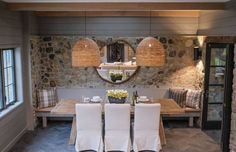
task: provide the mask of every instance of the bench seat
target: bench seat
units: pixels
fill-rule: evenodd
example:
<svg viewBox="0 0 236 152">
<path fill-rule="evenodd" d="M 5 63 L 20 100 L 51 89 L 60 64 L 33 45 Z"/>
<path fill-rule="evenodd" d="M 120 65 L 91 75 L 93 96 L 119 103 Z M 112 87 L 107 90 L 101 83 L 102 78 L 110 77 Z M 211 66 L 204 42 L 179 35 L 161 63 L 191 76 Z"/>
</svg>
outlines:
<svg viewBox="0 0 236 152">
<path fill-rule="evenodd" d="M 184 109 L 186 113 L 197 112 L 198 113 L 202 111 L 199 109 L 189 108 L 191 107 L 185 107 Z"/>
<path fill-rule="evenodd" d="M 48 108 L 35 109 L 36 114 L 37 113 L 42 113 L 40 112 L 45 113 L 50 113 L 51 111 L 54 107 L 46 107 Z"/>
<path fill-rule="evenodd" d="M 54 107 L 46 107 L 48 108 L 35 109 L 36 117 L 41 118 L 42 118 L 42 124 L 44 128 L 47 127 L 47 118 L 54 117 L 60 118 L 64 118 L 73 117 L 72 115 L 68 114 L 57 114 L 51 113 L 51 112 Z"/>
<path fill-rule="evenodd" d="M 189 126 L 192 127 L 193 127 L 194 123 L 194 118 L 200 118 L 201 114 L 201 110 L 200 109 L 196 109 L 187 107 L 185 107 L 185 115 L 188 116 L 189 116 Z"/>
<path fill-rule="evenodd" d="M 184 108 L 185 112 L 186 113 L 177 114 L 173 114 L 169 115 L 169 114 L 167 115 L 163 115 L 163 117 L 176 118 L 181 118 L 179 117 L 184 118 L 188 118 L 189 120 L 189 127 L 193 127 L 194 125 L 194 118 L 200 118 L 201 114 L 201 110 L 200 109 L 196 109 L 187 107 Z"/>
</svg>

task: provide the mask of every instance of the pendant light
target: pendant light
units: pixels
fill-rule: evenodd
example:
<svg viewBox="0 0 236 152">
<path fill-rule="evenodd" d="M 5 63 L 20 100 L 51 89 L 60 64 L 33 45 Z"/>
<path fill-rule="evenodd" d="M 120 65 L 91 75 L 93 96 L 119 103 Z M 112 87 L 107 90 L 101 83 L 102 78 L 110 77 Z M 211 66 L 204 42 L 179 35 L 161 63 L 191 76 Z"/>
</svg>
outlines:
<svg viewBox="0 0 236 152">
<path fill-rule="evenodd" d="M 155 38 L 151 37 L 151 12 L 150 10 L 150 15 L 149 22 L 150 26 L 149 27 L 149 34 L 150 36 L 143 39 L 139 44 L 136 50 L 136 62 L 138 66 L 151 66 L 156 67 L 161 66 L 165 64 L 165 50 L 162 44 Z"/>
<path fill-rule="evenodd" d="M 86 37 L 87 35 L 86 27 L 87 23 L 86 12 L 85 13 L 85 34 L 84 38 L 81 38 L 74 46 L 72 50 L 72 66 L 75 67 L 98 67 L 100 64 L 100 57 L 99 48 L 95 41 L 94 41 L 91 39 Z"/>
</svg>

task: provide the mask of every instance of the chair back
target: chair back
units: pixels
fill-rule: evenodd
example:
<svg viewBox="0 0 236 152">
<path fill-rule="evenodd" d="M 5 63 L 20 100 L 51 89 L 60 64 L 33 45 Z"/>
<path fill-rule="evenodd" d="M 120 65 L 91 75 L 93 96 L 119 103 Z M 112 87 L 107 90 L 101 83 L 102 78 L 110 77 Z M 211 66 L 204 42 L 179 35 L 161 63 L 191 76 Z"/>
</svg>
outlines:
<svg viewBox="0 0 236 152">
<path fill-rule="evenodd" d="M 128 104 L 105 104 L 105 130 L 129 130 L 130 128 L 130 105 Z"/>
<path fill-rule="evenodd" d="M 136 104 L 135 108 L 134 123 L 134 130 L 159 130 L 160 118 L 160 108 L 161 108 L 160 104 Z"/>
<path fill-rule="evenodd" d="M 88 130 L 102 130 L 102 109 L 101 104 L 76 104 L 76 121 L 77 131 Z"/>
</svg>

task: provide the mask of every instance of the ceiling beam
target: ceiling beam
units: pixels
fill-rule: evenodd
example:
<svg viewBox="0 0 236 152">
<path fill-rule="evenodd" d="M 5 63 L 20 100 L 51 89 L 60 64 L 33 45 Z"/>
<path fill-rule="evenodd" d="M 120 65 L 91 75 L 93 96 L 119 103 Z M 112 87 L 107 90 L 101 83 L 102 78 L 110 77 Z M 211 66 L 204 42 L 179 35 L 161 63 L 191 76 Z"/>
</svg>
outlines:
<svg viewBox="0 0 236 152">
<path fill-rule="evenodd" d="M 114 3 L 108 2 L 110 3 L 8 3 L 8 8 L 13 11 L 142 11 L 147 10 L 145 11 L 154 10 L 223 10 L 225 7 L 225 3 L 144 3 Z"/>
<path fill-rule="evenodd" d="M 68 17 L 66 16 L 73 17 L 78 17 L 85 16 L 85 15 L 89 17 L 111 17 L 128 16 L 147 17 L 151 15 L 152 17 L 199 17 L 199 11 L 151 11 L 151 13 L 150 15 L 150 11 L 88 11 L 87 10 L 86 15 L 84 11 L 69 11 L 65 12 L 63 11 L 51 12 L 45 11 L 47 12 L 36 12 L 37 17 L 38 16 L 49 17 Z"/>
</svg>

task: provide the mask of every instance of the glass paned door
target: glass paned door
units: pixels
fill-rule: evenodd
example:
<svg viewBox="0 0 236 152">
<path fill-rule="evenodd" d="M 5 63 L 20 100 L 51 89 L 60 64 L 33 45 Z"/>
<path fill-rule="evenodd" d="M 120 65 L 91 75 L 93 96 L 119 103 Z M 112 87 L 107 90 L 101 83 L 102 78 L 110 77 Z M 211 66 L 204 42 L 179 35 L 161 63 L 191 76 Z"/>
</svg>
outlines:
<svg viewBox="0 0 236 152">
<path fill-rule="evenodd" d="M 230 50 L 230 44 L 209 43 L 208 42 L 206 51 L 205 72 L 204 97 L 203 108 L 203 112 L 202 125 L 203 129 L 221 129 L 222 127 L 222 123 L 225 111 L 224 106 L 226 102 L 228 97 L 226 96 L 227 90 L 226 86 L 229 81 L 227 77 L 232 73 L 229 73 L 229 63 L 230 51 L 234 52 L 232 51 L 234 50 Z"/>
<path fill-rule="evenodd" d="M 4 108 L 3 96 L 2 91 L 2 84 L 3 86 L 2 77 L 2 71 L 1 73 L 2 66 L 1 65 L 2 65 L 0 62 L 0 111 Z M 0 56 L 0 61 L 1 63 L 2 62 L 1 55 Z M 0 53 L 1 53 L 1 52 L 0 51 Z"/>
</svg>

